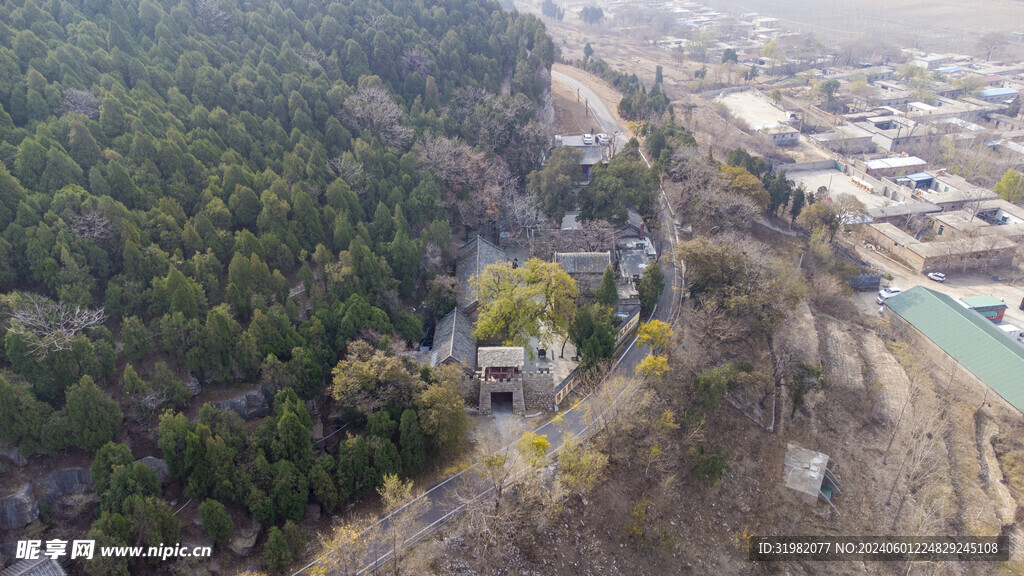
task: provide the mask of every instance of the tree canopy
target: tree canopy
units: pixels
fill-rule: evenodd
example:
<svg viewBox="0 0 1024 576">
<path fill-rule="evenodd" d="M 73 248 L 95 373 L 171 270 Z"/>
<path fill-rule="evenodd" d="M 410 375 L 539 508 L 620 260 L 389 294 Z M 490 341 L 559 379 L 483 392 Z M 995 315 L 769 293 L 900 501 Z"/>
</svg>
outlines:
<svg viewBox="0 0 1024 576">
<path fill-rule="evenodd" d="M 0 192 L 0 437 L 28 455 L 72 451 L 96 452 L 102 511 L 89 533 L 105 544 L 177 542 L 177 524 L 147 472 L 110 443 L 155 426 L 157 451 L 185 496 L 204 503 L 204 527 L 219 544 L 230 530 L 223 518 L 247 512 L 267 527 L 301 519 L 310 500 L 330 509 L 377 486 L 383 472 L 407 473 L 423 466 L 424 454 L 458 449 L 466 429 L 461 402 L 451 386 L 397 359 L 402 348 L 419 342 L 439 311 L 419 306 L 432 286 L 437 307 L 451 301 L 452 227 L 497 228 L 512 218 L 548 142 L 536 112 L 546 102 L 556 49 L 539 18 L 481 0 L 435 3 L 295 2 L 276 0 L 250 5 L 193 0 L 84 2 L 25 0 L 0 7 Z M 337 460 L 365 463 L 354 491 L 335 460 L 314 457 L 312 439 L 316 426 L 305 404 L 329 388 L 348 403 L 341 410 L 358 440 Z M 247 430 L 235 410 L 189 406 L 202 388 L 225 400 L 244 392 L 256 387 L 272 411 Z M 554 330 L 566 331 L 573 309 L 561 304 L 559 278 L 536 272 L 543 313 Z M 362 437 L 366 417 L 383 408 L 400 427 L 388 438 Z M 89 562 L 90 574 L 143 572 L 140 560 Z M 328 376 L 342 362 L 356 386 Z M 381 353 L 366 356 L 357 342 Z"/>
<path fill-rule="evenodd" d="M 553 344 L 552 335 L 567 336 L 575 311 L 575 300 L 579 293 L 576 283 L 559 265 L 533 258 L 515 269 L 508 263 L 492 264 L 471 280 L 479 305 L 478 318 L 474 334 L 477 339 L 495 338 L 507 346 L 528 346 L 531 338 Z"/>
</svg>

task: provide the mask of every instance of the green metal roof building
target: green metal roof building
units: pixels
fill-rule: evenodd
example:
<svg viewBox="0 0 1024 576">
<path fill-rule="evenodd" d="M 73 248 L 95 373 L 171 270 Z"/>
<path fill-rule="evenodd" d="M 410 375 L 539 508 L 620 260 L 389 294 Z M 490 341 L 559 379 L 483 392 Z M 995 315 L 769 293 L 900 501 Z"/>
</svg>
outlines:
<svg viewBox="0 0 1024 576">
<path fill-rule="evenodd" d="M 1024 412 L 1024 349 L 995 325 L 980 314 L 965 307 L 949 296 L 920 286 L 917 286 L 886 300 L 883 304 L 934 343 L 980 380 L 1020 411 Z"/>
</svg>

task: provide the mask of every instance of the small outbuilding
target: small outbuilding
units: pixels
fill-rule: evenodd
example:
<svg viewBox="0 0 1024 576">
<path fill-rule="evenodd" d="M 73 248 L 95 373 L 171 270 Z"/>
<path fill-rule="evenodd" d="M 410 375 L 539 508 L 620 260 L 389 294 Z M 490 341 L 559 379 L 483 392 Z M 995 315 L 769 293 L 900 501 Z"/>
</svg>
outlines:
<svg viewBox="0 0 1024 576">
<path fill-rule="evenodd" d="M 792 443 L 788 443 L 784 463 L 784 480 L 786 487 L 796 491 L 801 499 L 810 504 L 814 504 L 821 498 L 830 503 L 834 494 L 841 494 L 837 480 L 828 468 L 829 458 L 826 454 L 805 448 Z"/>
<path fill-rule="evenodd" d="M 1005 302 L 993 296 L 977 296 L 975 297 L 967 297 L 959 299 L 966 307 L 975 311 L 994 323 L 1000 323 L 1003 319 L 1007 306 Z"/>
</svg>

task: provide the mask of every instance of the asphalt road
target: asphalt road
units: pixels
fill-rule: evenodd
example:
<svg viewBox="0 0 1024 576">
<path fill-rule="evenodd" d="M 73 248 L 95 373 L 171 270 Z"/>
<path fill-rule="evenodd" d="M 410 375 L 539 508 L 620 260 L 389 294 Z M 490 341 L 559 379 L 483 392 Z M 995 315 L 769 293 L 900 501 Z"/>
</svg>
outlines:
<svg viewBox="0 0 1024 576">
<path fill-rule="evenodd" d="M 599 97 L 586 85 L 572 77 L 560 72 L 551 71 L 552 81 L 557 81 L 566 85 L 575 90 L 586 100 L 591 111 L 605 133 L 615 136 L 615 148 L 619 151 L 628 141 L 627 132 L 624 127 L 618 126 L 614 117 Z"/>
<path fill-rule="evenodd" d="M 433 486 L 416 499 L 425 502 L 424 511 L 414 520 L 421 529 L 407 540 L 403 548 L 411 546 L 432 533 L 463 511 L 466 501 L 487 497 L 492 487 L 480 476 L 475 465 Z M 661 247 L 659 262 L 666 279 L 665 286 L 657 304 L 648 319 L 656 319 L 672 324 L 678 314 L 682 271 L 677 270 L 671 255 L 677 237 L 673 213 L 663 193 L 659 217 L 663 224 L 657 232 L 657 244 Z M 586 416 L 589 397 L 583 399 L 578 406 L 563 413 L 561 425 L 549 422 L 534 430 L 537 435 L 546 435 L 551 447 L 550 455 L 556 454 L 563 442 L 563 430 L 573 436 L 586 438 L 593 430 Z M 626 143 L 625 131 L 616 125 L 614 119 L 599 98 L 583 84 L 561 73 L 552 72 L 553 78 L 580 90 L 581 95 L 586 94 L 595 115 L 608 135 L 617 133 L 617 142 Z M 609 376 L 632 376 L 636 367 L 651 351 L 646 345 L 638 345 L 634 338 L 617 360 Z M 385 565 L 390 559 L 389 547 L 383 539 L 374 539 L 370 544 L 364 568 L 358 573 L 368 574 Z M 385 533 L 394 515 L 379 518 L 375 526 Z M 626 402 L 635 388 L 626 388 L 621 391 L 615 403 Z M 306 575 L 306 570 L 317 563 L 318 558 L 291 576 Z"/>
</svg>

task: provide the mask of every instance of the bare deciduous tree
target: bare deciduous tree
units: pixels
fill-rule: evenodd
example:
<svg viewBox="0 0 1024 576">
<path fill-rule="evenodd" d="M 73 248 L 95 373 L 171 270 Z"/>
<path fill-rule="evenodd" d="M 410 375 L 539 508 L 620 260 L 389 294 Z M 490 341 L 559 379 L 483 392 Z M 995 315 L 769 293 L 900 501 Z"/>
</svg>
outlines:
<svg viewBox="0 0 1024 576">
<path fill-rule="evenodd" d="M 112 225 L 110 219 L 101 212 L 94 210 L 71 217 L 70 227 L 78 237 L 100 240 L 109 237 L 112 231 Z"/>
<path fill-rule="evenodd" d="M 26 337 L 28 347 L 37 358 L 43 358 L 49 353 L 61 350 L 69 350 L 75 337 L 82 332 L 100 325 L 106 318 L 104 308 L 91 309 L 56 302 L 39 295 L 22 293 L 14 300 L 9 320 L 9 332 Z"/>
<path fill-rule="evenodd" d="M 431 75 L 433 71 L 434 63 L 432 57 L 424 51 L 417 48 L 408 48 L 403 51 L 400 63 L 400 67 L 403 77 L 413 73 L 417 73 L 424 77 Z"/>
<path fill-rule="evenodd" d="M 308 68 L 317 68 L 322 67 L 321 64 L 327 57 L 325 53 L 322 50 L 316 49 L 307 44 L 300 53 L 299 57 Z"/>
<path fill-rule="evenodd" d="M 905 438 L 906 448 L 902 452 L 902 457 L 886 502 L 889 506 L 902 480 L 903 490 L 899 497 L 891 528 L 895 531 L 908 496 L 919 491 L 931 481 L 934 475 L 938 472 L 945 461 L 944 454 L 945 447 L 942 440 L 948 428 L 944 415 L 930 398 L 921 396 L 917 406 L 912 410 L 910 419 L 907 423 Z"/>
<path fill-rule="evenodd" d="M 355 159 L 351 153 L 346 152 L 343 156 L 333 158 L 328 161 L 328 166 L 336 176 L 340 178 L 352 187 L 357 187 L 361 184 L 363 175 L 363 165 Z"/>
<path fill-rule="evenodd" d="M 198 20 L 203 23 L 217 29 L 227 29 L 230 24 L 230 16 L 220 5 L 216 0 L 194 0 L 193 6 Z"/>
<path fill-rule="evenodd" d="M 420 161 L 434 172 L 446 186 L 451 187 L 457 186 L 463 183 L 465 158 L 470 151 L 469 147 L 457 139 L 451 139 L 441 136 L 426 134 L 422 140 L 417 143 L 416 148 Z"/>
<path fill-rule="evenodd" d="M 977 46 L 985 55 L 985 60 L 991 60 L 993 55 L 1006 43 L 1007 37 L 1005 33 L 997 32 L 990 32 L 978 38 Z"/>
<path fill-rule="evenodd" d="M 344 113 L 349 120 L 361 130 L 367 130 L 380 138 L 386 146 L 401 148 L 407 144 L 412 134 L 412 130 L 401 123 L 404 117 L 404 111 L 391 97 L 387 90 L 380 86 L 363 86 L 357 93 L 346 98 L 344 106 Z"/>
<path fill-rule="evenodd" d="M 312 576 L 326 576 L 330 575 L 347 576 L 354 576 L 360 572 L 364 566 L 368 547 L 364 532 L 365 528 L 362 523 L 347 523 L 337 526 L 326 536 L 320 536 L 320 548 L 323 554 L 314 565 L 305 571 Z"/>
<path fill-rule="evenodd" d="M 74 113 L 81 114 L 91 119 L 96 120 L 99 116 L 99 110 L 100 100 L 96 95 L 91 92 L 70 88 L 66 88 L 62 94 L 61 113 L 64 115 Z"/>
<path fill-rule="evenodd" d="M 420 573 L 413 567 L 405 566 L 406 550 L 415 544 L 415 539 L 425 525 L 422 516 L 429 506 L 428 501 L 413 492 L 413 480 L 401 480 L 395 475 L 384 475 L 383 484 L 378 490 L 387 515 L 367 532 L 368 539 L 373 545 L 376 562 L 389 562 L 392 575 L 399 576 L 404 573 Z M 378 553 L 377 544 L 383 544 L 383 554 Z M 403 573 L 403 567 L 409 570 Z"/>
<path fill-rule="evenodd" d="M 588 220 L 580 223 L 580 228 L 572 230 L 556 230 L 551 235 L 550 242 L 547 247 L 553 252 L 588 252 L 613 250 L 618 231 L 614 225 L 605 220 Z"/>
</svg>

